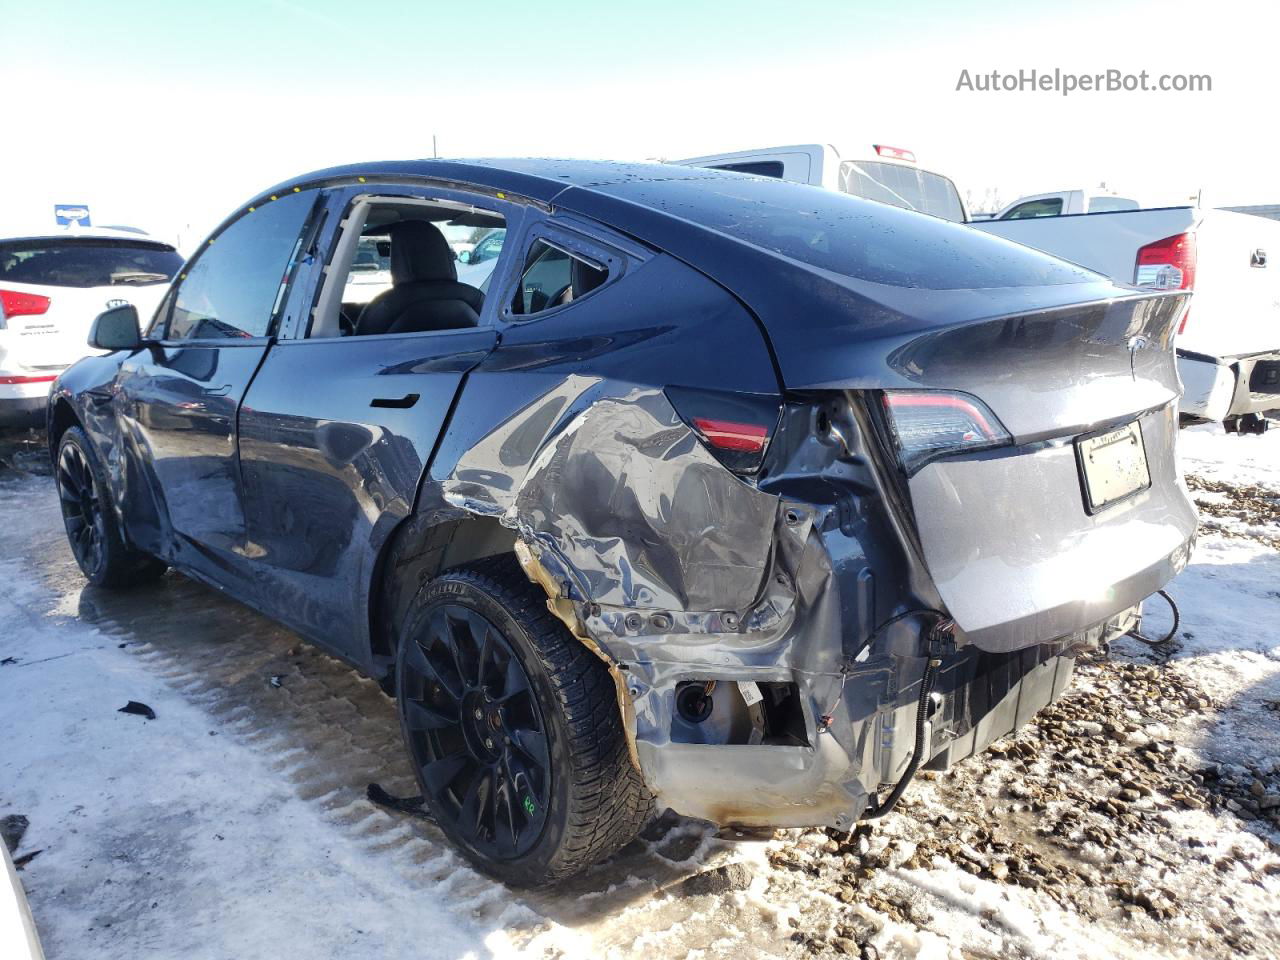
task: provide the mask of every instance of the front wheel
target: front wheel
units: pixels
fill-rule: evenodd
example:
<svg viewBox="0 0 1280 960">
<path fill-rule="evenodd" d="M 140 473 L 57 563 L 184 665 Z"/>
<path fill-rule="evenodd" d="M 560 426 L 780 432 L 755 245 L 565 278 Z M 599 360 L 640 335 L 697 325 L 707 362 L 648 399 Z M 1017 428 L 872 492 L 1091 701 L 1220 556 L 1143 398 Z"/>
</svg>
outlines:
<svg viewBox="0 0 1280 960">
<path fill-rule="evenodd" d="M 407 614 L 397 657 L 397 695 L 403 736 L 427 804 L 444 833 L 481 869 L 502 881 L 523 887 L 558 881 L 617 851 L 639 833 L 652 803 L 630 756 L 620 716 L 615 685 L 604 663 L 573 636 L 547 611 L 544 593 L 529 582 L 512 556 L 491 558 L 444 573 L 423 587 Z"/>
<path fill-rule="evenodd" d="M 70 427 L 60 438 L 55 465 L 55 477 L 64 524 L 73 555 L 86 578 L 97 587 L 120 588 L 133 586 L 156 579 L 166 570 L 166 564 L 127 545 L 114 512 L 111 508 L 104 474 L 87 436 L 80 427 Z"/>
</svg>

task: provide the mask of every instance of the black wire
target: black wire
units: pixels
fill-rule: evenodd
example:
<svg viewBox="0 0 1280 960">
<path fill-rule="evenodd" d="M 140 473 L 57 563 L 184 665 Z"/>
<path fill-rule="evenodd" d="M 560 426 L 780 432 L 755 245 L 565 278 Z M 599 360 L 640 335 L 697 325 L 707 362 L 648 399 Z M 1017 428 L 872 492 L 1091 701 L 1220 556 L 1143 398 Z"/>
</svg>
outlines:
<svg viewBox="0 0 1280 960">
<path fill-rule="evenodd" d="M 886 798 L 864 812 L 861 819 L 868 820 L 881 818 L 891 812 L 918 770 L 925 750 L 925 730 L 929 699 L 933 688 L 938 660 L 931 656 L 927 659 L 925 670 L 921 680 L 921 688 L 917 708 L 914 748 L 907 768 Z"/>
<path fill-rule="evenodd" d="M 1180 624 L 1180 612 L 1175 602 L 1169 593 L 1164 590 L 1160 590 L 1156 593 L 1168 602 L 1171 608 L 1173 616 L 1173 623 L 1167 634 L 1159 639 L 1150 638 L 1141 633 L 1139 624 L 1125 634 L 1150 646 L 1159 646 L 1171 641 L 1176 634 Z"/>
<path fill-rule="evenodd" d="M 941 623 L 949 619 L 942 612 L 932 608 L 916 608 L 893 616 L 872 630 L 863 646 L 863 650 L 870 646 L 876 638 L 891 626 L 910 617 L 920 615 L 931 615 L 937 618 L 937 623 Z M 830 727 L 834 719 L 834 714 L 841 701 L 853 660 L 847 658 L 841 669 L 841 684 L 831 708 L 819 717 L 819 733 L 826 732 Z"/>
</svg>

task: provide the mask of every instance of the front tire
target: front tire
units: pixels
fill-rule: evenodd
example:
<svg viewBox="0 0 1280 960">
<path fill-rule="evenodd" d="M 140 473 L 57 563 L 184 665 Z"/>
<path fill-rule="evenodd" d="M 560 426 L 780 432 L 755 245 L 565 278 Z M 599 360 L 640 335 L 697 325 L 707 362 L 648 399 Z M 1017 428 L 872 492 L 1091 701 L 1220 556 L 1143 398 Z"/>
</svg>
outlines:
<svg viewBox="0 0 1280 960">
<path fill-rule="evenodd" d="M 155 558 L 128 546 L 111 505 L 106 479 L 100 463 L 84 431 L 78 426 L 67 429 L 60 439 L 55 464 L 55 477 L 64 524 L 73 554 L 85 577 L 96 586 L 118 589 L 135 586 L 159 578 L 167 566 Z"/>
<path fill-rule="evenodd" d="M 547 611 L 545 595 L 526 578 L 513 557 L 503 555 L 447 572 L 424 585 L 407 613 L 397 656 L 397 696 L 403 736 L 423 794 L 437 823 L 466 856 L 488 875 L 517 886 L 543 885 L 563 879 L 614 853 L 636 836 L 649 814 L 652 803 L 628 751 L 613 680 L 604 664 Z"/>
</svg>

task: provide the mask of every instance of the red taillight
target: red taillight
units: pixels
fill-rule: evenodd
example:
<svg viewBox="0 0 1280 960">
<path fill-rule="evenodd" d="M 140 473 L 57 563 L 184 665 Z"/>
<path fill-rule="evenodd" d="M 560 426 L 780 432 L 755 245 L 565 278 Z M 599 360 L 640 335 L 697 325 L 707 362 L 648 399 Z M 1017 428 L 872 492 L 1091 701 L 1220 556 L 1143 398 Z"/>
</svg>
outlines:
<svg viewBox="0 0 1280 960">
<path fill-rule="evenodd" d="M 884 392 L 884 404 L 891 423 L 903 466 L 910 473 L 937 457 L 986 449 L 1011 443 L 1012 438 L 992 412 L 976 397 L 952 391 L 908 390 L 892 390 Z"/>
<path fill-rule="evenodd" d="M 668 386 L 665 392 L 675 411 L 692 430 L 697 438 L 718 461 L 733 472 L 745 475 L 755 474 L 762 465 L 771 437 L 779 422 L 780 398 L 775 396 L 716 391 L 674 386 Z"/>
<path fill-rule="evenodd" d="M 0 320 L 11 317 L 26 315 L 38 315 L 46 313 L 50 305 L 50 298 L 39 295 L 14 291 L 0 290 Z"/>
<path fill-rule="evenodd" d="M 1197 252 L 1195 234 L 1189 232 L 1168 237 L 1141 247 L 1137 252 L 1134 283 L 1139 286 L 1162 290 L 1171 289 L 1192 289 L 1194 285 Z"/>
<path fill-rule="evenodd" d="M 56 373 L 55 375 L 25 376 L 0 376 L 0 385 L 12 385 L 53 382 L 57 377 Z"/>
<path fill-rule="evenodd" d="M 755 424 L 695 417 L 693 424 L 710 446 L 723 450 L 758 454 L 763 451 L 767 441 L 769 432 L 767 427 Z"/>
<path fill-rule="evenodd" d="M 1160 290 L 1192 289 L 1194 285 L 1197 254 L 1196 238 L 1192 231 L 1161 239 L 1138 249 L 1135 267 L 1134 285 Z M 1178 328 L 1179 335 L 1185 330 L 1189 313 L 1189 307 L 1184 313 Z"/>
<path fill-rule="evenodd" d="M 885 145 L 877 145 L 873 147 L 879 156 L 915 163 L 916 157 L 912 151 Z"/>
</svg>

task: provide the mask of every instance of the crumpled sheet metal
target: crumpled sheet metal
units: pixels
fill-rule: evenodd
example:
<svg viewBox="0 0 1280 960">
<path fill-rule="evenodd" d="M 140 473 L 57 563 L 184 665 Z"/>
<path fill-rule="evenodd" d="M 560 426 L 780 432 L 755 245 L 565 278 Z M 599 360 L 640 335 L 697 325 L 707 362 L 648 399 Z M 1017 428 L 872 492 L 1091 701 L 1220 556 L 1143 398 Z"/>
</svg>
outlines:
<svg viewBox="0 0 1280 960">
<path fill-rule="evenodd" d="M 780 501 L 739 480 L 708 453 L 659 390 L 638 390 L 626 396 L 592 396 L 599 383 L 591 378 L 571 378 L 515 415 L 462 458 L 442 489 L 448 502 L 472 511 L 494 514 L 539 546 L 548 570 L 569 580 L 571 598 L 618 609 L 741 615 L 758 601 L 773 552 L 774 529 L 780 518 Z"/>
<path fill-rule="evenodd" d="M 520 410 L 462 457 L 441 488 L 452 506 L 496 517 L 519 532 L 517 552 L 527 574 L 547 592 L 549 609 L 610 666 L 634 758 L 661 805 L 718 822 L 746 824 L 850 824 L 866 803 L 869 788 L 859 779 L 863 770 L 875 772 L 875 738 L 866 722 L 856 732 L 848 721 L 849 700 L 841 711 L 840 736 L 817 735 L 817 714 L 834 700 L 840 687 L 841 607 L 828 552 L 819 530 L 827 509 L 762 492 L 731 473 L 703 447 L 660 390 L 640 389 L 618 396 L 592 378 L 569 378 Z M 799 684 L 812 747 L 744 746 L 710 747 L 671 742 L 675 684 L 709 675 Z"/>
</svg>

